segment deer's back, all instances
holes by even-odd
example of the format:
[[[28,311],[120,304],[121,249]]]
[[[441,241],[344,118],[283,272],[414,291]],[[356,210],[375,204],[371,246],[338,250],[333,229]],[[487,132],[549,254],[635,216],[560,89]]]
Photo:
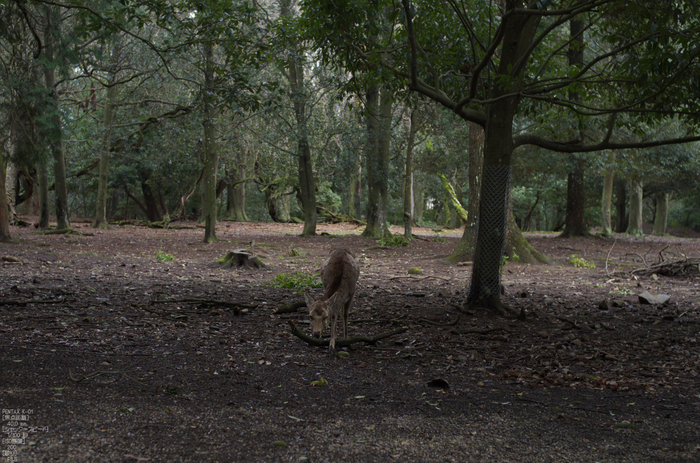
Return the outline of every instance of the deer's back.
[[[342,300],[346,301],[354,294],[357,280],[359,276],[359,267],[356,261],[350,252],[344,248],[335,248],[330,252],[330,256],[324,264],[321,276],[325,289],[323,299],[329,299],[334,293],[339,292]]]

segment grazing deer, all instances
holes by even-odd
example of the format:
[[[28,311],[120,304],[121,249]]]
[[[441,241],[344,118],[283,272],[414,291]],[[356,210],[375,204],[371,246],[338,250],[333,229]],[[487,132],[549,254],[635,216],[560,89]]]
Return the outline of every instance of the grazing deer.
[[[322,298],[315,302],[306,292],[305,297],[309,312],[313,336],[319,338],[330,320],[331,330],[330,349],[335,349],[335,343],[337,336],[337,328],[338,316],[342,312],[343,322],[343,337],[348,338],[348,314],[353,301],[356,285],[359,275],[359,267],[352,254],[344,248],[333,248],[330,253],[329,257],[324,264],[321,271],[322,281],[325,289]]]

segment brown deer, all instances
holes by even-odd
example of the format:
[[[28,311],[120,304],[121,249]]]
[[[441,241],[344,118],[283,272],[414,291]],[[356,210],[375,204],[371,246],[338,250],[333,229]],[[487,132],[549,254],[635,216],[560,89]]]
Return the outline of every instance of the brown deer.
[[[359,273],[359,267],[353,255],[346,248],[333,248],[321,271],[322,280],[325,290],[323,296],[316,302],[305,291],[305,297],[309,312],[313,336],[319,338],[330,320],[331,330],[330,349],[335,349],[335,343],[337,336],[337,328],[338,316],[342,312],[343,322],[343,337],[348,338],[348,316],[353,300]]]

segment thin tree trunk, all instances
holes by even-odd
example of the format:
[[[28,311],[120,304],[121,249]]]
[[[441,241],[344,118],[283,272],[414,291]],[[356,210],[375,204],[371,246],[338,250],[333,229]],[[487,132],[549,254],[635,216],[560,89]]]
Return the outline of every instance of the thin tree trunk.
[[[6,187],[7,171],[7,166],[8,160],[4,153],[4,142],[0,140],[0,242],[11,242],[12,240],[9,227],[10,216],[8,191]]]
[[[417,130],[416,115],[416,109],[413,109],[410,114],[407,141],[404,180],[403,203],[404,237],[408,239],[412,239],[412,227],[414,219],[414,209],[415,207],[413,189],[413,174],[412,159],[414,143]]]
[[[108,186],[109,166],[112,128],[114,108],[116,96],[116,86],[114,85],[116,78],[116,70],[118,62],[118,48],[115,40],[112,48],[111,67],[108,80],[107,97],[105,104],[103,120],[102,148],[100,154],[97,197],[96,204],[96,211],[95,220],[92,226],[93,228],[104,229],[108,228],[107,213]]]
[[[217,185],[218,153],[215,137],[216,100],[214,93],[213,46],[210,40],[204,43],[204,54],[205,58],[203,100],[205,117],[203,122],[204,130],[204,164],[205,168],[203,202],[202,208],[204,217],[205,234],[203,241],[207,243],[217,241],[216,231],[217,215],[216,190]]]
[[[657,235],[661,235],[666,234],[670,199],[670,193],[666,192],[656,194],[656,212],[652,234]]]
[[[627,207],[626,181],[619,179],[614,184],[616,192],[616,199],[615,203],[616,209],[616,222],[615,231],[619,233],[625,233],[628,225]]]
[[[70,228],[65,160],[62,142],[62,132],[59,99],[56,89],[55,74],[53,60],[55,38],[59,36],[59,24],[54,24],[54,16],[50,6],[46,10],[45,44],[46,64],[44,70],[45,85],[49,92],[49,119],[50,123],[49,136],[49,148],[54,160],[54,172],[57,226],[59,230]]]
[[[248,150],[244,143],[241,142],[237,151],[237,164],[233,170],[228,174],[229,181],[227,187],[227,212],[228,218],[237,221],[249,221],[246,211],[246,178],[248,174],[247,170],[248,162]]]
[[[626,232],[628,234],[638,237],[643,235],[643,231],[642,227],[643,223],[643,190],[641,182],[637,181],[632,181],[632,190],[630,196],[630,202],[629,223]]]
[[[40,162],[37,168],[38,185],[39,189],[38,195],[39,203],[39,211],[38,230],[44,230],[50,228],[49,209],[49,181],[48,172],[46,164]]]
[[[609,237],[613,235],[611,211],[613,191],[614,177],[614,172],[612,164],[609,167],[609,171],[605,173],[604,179],[602,200],[601,201],[601,225],[600,236]],[[614,160],[614,152],[611,156],[611,161]]]
[[[448,259],[448,261],[455,263],[473,260],[475,251],[477,230],[477,219],[479,215],[479,205],[484,153],[484,130],[480,125],[469,122],[469,151],[468,192],[469,196],[467,210],[467,214],[468,220],[459,243]]]

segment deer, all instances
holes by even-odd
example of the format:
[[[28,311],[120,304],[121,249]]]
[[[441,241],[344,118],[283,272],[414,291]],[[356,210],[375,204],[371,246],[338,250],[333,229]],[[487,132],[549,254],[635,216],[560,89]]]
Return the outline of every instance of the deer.
[[[353,302],[356,286],[359,276],[359,267],[354,257],[347,249],[338,247],[331,250],[328,258],[323,265],[321,271],[322,282],[324,286],[324,295],[315,302],[308,293],[304,293],[309,313],[313,337],[319,338],[328,325],[330,320],[331,334],[329,346],[330,350],[334,350],[337,336],[337,329],[338,317],[342,312],[343,332],[343,338],[348,338],[348,315]]]

